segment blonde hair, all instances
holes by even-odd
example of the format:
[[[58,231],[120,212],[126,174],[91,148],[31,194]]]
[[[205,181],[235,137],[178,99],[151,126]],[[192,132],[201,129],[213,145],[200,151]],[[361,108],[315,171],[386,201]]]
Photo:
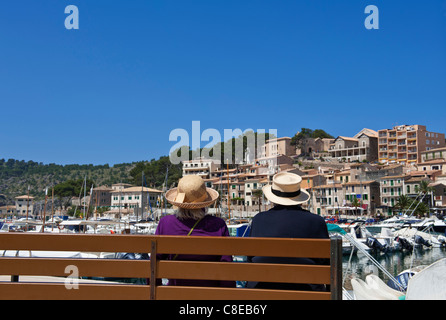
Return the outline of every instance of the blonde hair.
[[[207,208],[192,209],[178,208],[175,212],[176,217],[181,220],[188,219],[198,220],[204,217],[207,213]]]

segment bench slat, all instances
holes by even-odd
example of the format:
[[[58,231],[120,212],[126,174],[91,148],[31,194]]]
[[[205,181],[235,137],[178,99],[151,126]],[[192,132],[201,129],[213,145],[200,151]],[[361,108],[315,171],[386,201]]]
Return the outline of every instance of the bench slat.
[[[237,280],[246,281],[254,281],[275,282],[296,283],[330,284],[330,266],[308,265],[299,265],[248,263],[230,263],[208,262],[182,261],[159,261],[157,278],[191,279]]]
[[[220,255],[262,256],[281,257],[294,257],[317,258],[330,258],[330,240],[326,239],[294,239],[284,238],[280,239],[276,238],[252,238],[210,237],[186,237],[164,236],[162,241],[158,242],[157,249],[158,253],[173,254],[171,253],[186,254],[202,254],[207,255],[211,254]]]
[[[279,290],[230,288],[218,288],[196,287],[186,287],[165,286],[156,288],[156,298],[159,300],[330,300],[330,292],[315,292],[301,291]]]
[[[65,268],[70,265],[74,265],[78,268],[80,277],[111,277],[134,278],[150,278],[150,261],[146,260],[130,260],[108,259],[60,259],[38,258],[0,258],[0,274],[11,275],[32,275],[55,276],[66,276],[70,274],[65,272]]]
[[[63,251],[101,252],[129,252],[146,253],[150,252],[150,238],[142,236],[132,235],[105,235],[73,234],[16,233],[5,233],[0,235],[0,250],[22,250]]]
[[[79,289],[74,289],[68,290],[64,284],[54,283],[43,284],[41,283],[0,283],[0,300],[148,300],[150,297],[150,286],[136,285],[132,285],[84,284],[79,284]]]
[[[330,258],[330,240],[325,239],[251,238],[219,237],[208,237],[192,236],[188,237],[174,236],[164,236],[157,246],[158,253],[221,255],[240,255],[286,257],[326,258]],[[0,250],[32,250],[59,251],[106,252],[130,252],[147,253],[151,251],[150,244],[158,236],[128,235],[104,235],[64,234],[48,234],[6,233],[0,235]]]

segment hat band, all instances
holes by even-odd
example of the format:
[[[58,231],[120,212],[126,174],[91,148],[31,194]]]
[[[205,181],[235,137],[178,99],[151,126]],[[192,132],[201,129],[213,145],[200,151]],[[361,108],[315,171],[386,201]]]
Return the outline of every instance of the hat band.
[[[273,189],[271,189],[271,192],[275,195],[279,197],[289,198],[293,198],[299,196],[301,194],[301,190],[300,189],[294,192],[284,192]]]

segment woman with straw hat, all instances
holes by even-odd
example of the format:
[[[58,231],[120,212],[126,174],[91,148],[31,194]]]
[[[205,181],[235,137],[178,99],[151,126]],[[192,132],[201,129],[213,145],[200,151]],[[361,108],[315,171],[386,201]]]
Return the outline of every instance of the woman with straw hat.
[[[229,236],[229,232],[226,224],[223,219],[213,216],[207,214],[207,208],[214,203],[218,199],[219,195],[217,191],[206,187],[202,177],[195,175],[189,175],[180,179],[177,187],[166,192],[165,197],[167,201],[177,208],[176,213],[162,218],[159,223],[155,234],[159,235],[204,236]],[[193,286],[216,286],[235,287],[235,281],[195,280],[186,280],[170,279],[168,285]],[[221,261],[232,262],[232,256],[215,256],[193,255],[159,255],[160,259],[178,260],[209,261]]]
[[[282,172],[274,175],[271,185],[264,186],[262,190],[266,198],[274,204],[273,208],[267,211],[258,213],[252,220],[250,237],[257,237],[298,238],[329,238],[325,220],[321,217],[303,209],[300,205],[310,201],[310,194],[305,190],[301,188],[301,183],[302,179],[299,175],[287,172]],[[316,264],[326,264],[327,261],[323,260],[300,258],[290,259],[271,257],[250,257],[250,262],[260,263],[264,262],[269,263]],[[280,284],[249,282],[247,287],[284,289],[297,290],[325,290],[325,287],[320,285]]]

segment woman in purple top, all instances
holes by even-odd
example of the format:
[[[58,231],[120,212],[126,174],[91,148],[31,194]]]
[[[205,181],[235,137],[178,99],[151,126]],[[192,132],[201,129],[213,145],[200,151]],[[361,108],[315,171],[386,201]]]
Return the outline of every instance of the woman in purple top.
[[[206,188],[203,179],[198,176],[192,175],[183,177],[179,182],[178,187],[168,191],[165,196],[167,201],[178,208],[175,214],[161,218],[156,231],[155,235],[208,236],[229,236],[229,232],[226,224],[224,220],[207,214],[207,207],[214,203],[218,198],[218,192],[210,188]],[[235,287],[235,281],[197,280],[174,279],[169,279],[168,285],[177,286],[214,286]],[[189,255],[165,255],[157,255],[158,259],[172,260],[209,261],[217,261],[232,262],[232,256]]]

